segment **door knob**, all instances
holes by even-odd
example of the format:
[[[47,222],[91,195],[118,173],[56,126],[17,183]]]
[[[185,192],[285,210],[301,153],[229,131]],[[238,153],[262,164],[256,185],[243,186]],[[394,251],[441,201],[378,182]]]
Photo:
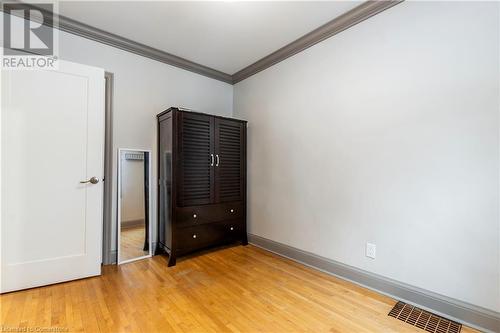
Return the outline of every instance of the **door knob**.
[[[97,184],[99,181],[99,179],[97,177],[93,177],[88,180],[84,181],[80,181],[81,184],[89,183],[93,184]]]

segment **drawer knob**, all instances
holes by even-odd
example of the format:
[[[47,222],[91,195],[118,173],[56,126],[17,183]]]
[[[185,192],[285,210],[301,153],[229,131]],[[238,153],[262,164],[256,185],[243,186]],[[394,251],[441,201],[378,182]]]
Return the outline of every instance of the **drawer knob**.
[[[193,214],[193,218],[197,218],[197,214]]]
[[[195,239],[197,238],[197,235],[195,234],[194,233],[192,237]]]
[[[234,209],[231,209],[230,212],[233,213],[234,213]]]
[[[230,230],[233,231],[235,229],[232,227],[230,227]]]

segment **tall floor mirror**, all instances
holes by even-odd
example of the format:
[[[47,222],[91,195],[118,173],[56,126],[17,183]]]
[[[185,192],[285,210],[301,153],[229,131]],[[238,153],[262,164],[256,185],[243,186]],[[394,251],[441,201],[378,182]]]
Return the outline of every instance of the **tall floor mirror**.
[[[121,264],[152,256],[151,230],[152,231],[150,218],[151,214],[151,207],[150,203],[151,191],[151,152],[147,150],[135,149],[119,149],[118,154],[118,229],[118,264]]]

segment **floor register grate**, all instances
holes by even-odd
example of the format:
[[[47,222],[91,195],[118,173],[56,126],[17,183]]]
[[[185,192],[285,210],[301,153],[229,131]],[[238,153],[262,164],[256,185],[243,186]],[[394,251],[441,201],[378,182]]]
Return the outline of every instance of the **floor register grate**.
[[[460,333],[461,331],[462,325],[456,322],[447,319],[403,302],[398,302],[388,314],[390,316],[429,332],[436,333]]]

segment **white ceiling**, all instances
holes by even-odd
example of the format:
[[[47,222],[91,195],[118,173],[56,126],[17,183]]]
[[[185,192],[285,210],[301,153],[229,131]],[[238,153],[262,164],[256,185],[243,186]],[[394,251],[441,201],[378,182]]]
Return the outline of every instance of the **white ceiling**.
[[[90,25],[221,71],[228,74],[232,74],[282,47],[296,39],[358,5],[361,1],[288,2],[259,2],[219,1],[209,2],[129,1],[76,1],[66,2],[60,1],[59,6],[60,14]]]

